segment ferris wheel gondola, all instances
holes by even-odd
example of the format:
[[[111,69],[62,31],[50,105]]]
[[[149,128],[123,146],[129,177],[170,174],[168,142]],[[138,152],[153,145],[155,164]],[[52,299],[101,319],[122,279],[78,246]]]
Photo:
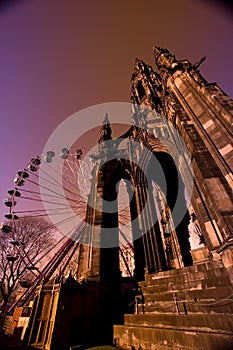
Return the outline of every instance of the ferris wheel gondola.
[[[2,224],[0,228],[0,230],[4,233],[10,233],[12,230],[12,226],[8,225]]]

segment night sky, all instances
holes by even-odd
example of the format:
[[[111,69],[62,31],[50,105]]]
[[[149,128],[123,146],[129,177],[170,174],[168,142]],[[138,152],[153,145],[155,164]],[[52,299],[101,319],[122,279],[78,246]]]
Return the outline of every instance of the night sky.
[[[129,102],[131,74],[135,58],[140,58],[149,64],[154,65],[152,47],[157,45],[167,48],[179,59],[189,59],[193,64],[202,57],[207,55],[207,60],[201,65],[201,73],[210,82],[217,82],[224,91],[233,97],[232,69],[233,59],[233,15],[231,6],[216,1],[184,0],[171,1],[167,0],[111,0],[45,0],[21,1],[7,1],[0,8],[0,104],[1,126],[0,152],[1,168],[0,197],[1,203],[7,190],[12,188],[14,177],[17,171],[25,167],[31,157],[41,153],[46,142],[53,130],[64,120],[77,111],[96,104],[114,101]],[[0,203],[1,222],[3,216],[8,210]]]

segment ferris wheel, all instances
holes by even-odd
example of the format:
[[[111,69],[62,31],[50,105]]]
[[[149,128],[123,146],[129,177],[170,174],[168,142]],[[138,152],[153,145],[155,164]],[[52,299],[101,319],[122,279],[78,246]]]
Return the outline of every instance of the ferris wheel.
[[[20,259],[24,267],[24,271],[31,274],[34,278],[39,276],[44,265],[54,254],[67,240],[67,238],[74,239],[74,227],[70,227],[70,231],[65,235],[59,234],[60,226],[72,220],[72,217],[78,216],[81,224],[84,223],[86,207],[85,201],[89,190],[89,181],[85,175],[90,173],[92,165],[90,160],[87,158],[81,167],[81,160],[84,156],[85,150],[81,148],[71,151],[66,148],[59,150],[52,150],[38,156],[32,158],[26,166],[16,174],[12,188],[7,193],[4,203],[8,211],[1,226],[2,238],[5,234],[5,248],[3,252],[6,260],[11,267]],[[32,259],[30,254],[25,247],[25,240],[21,231],[22,222],[28,226],[31,219],[31,224],[35,226],[36,235],[40,236],[45,231],[55,232],[55,238],[53,242],[44,247],[43,252],[39,252],[38,256]],[[22,277],[20,283],[22,287],[30,287],[30,283]],[[60,183],[58,180],[58,169],[61,169],[61,176]],[[82,187],[82,191],[78,190]]]
[[[18,171],[14,179],[14,184],[11,189],[7,192],[7,196],[4,200],[4,204],[8,210],[1,228],[2,234],[7,235],[8,239],[5,254],[6,261],[13,266],[19,258],[22,260],[26,271],[32,275],[30,281],[21,276],[20,285],[25,288],[31,288],[32,285],[36,286],[45,276],[50,277],[58,268],[63,262],[63,272],[71,258],[73,253],[77,250],[77,243],[74,248],[74,243],[80,241],[85,224],[86,212],[88,200],[91,190],[94,164],[91,157],[89,157],[88,150],[83,148],[69,149],[65,147],[60,149],[52,149],[42,154],[32,158],[29,162],[23,169]],[[23,220],[45,220],[47,226],[42,226],[41,230],[49,229],[54,230],[57,236],[52,245],[48,245],[36,258],[31,259],[30,255],[26,250],[18,229],[19,222]],[[125,232],[119,228],[120,242],[119,253],[121,266],[125,276],[132,276],[134,267],[133,262],[133,248],[127,233],[127,224]],[[119,222],[125,222],[126,211],[121,211]],[[42,234],[38,228],[37,235]]]

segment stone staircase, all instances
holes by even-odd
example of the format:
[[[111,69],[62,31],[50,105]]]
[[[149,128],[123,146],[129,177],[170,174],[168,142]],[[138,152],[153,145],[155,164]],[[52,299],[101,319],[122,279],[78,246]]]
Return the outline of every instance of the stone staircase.
[[[117,345],[124,349],[128,349],[163,350],[167,349],[198,350],[233,350],[233,287],[220,259],[207,259],[206,261],[178,270],[172,270],[155,274],[147,275],[145,279],[140,285],[143,295],[143,303],[137,303],[137,314],[129,315],[125,315],[124,320],[124,325],[118,325],[114,326],[114,338]]]

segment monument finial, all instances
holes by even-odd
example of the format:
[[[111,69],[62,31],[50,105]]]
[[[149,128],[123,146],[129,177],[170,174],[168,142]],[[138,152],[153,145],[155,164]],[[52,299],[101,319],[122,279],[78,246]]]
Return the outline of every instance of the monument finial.
[[[168,72],[173,73],[175,70],[180,68],[180,62],[176,59],[175,55],[171,54],[172,53],[168,50],[164,48],[162,48],[158,46],[154,46],[154,51],[155,61],[159,69],[163,68],[167,70]]]
[[[110,125],[109,116],[108,118],[108,113],[106,113],[105,116],[103,123],[103,125]]]
[[[111,137],[112,131],[109,118],[108,115],[108,113],[106,113],[105,116],[103,123],[103,125],[100,130],[100,135],[101,135],[98,141],[99,143],[112,139],[112,135]]]

